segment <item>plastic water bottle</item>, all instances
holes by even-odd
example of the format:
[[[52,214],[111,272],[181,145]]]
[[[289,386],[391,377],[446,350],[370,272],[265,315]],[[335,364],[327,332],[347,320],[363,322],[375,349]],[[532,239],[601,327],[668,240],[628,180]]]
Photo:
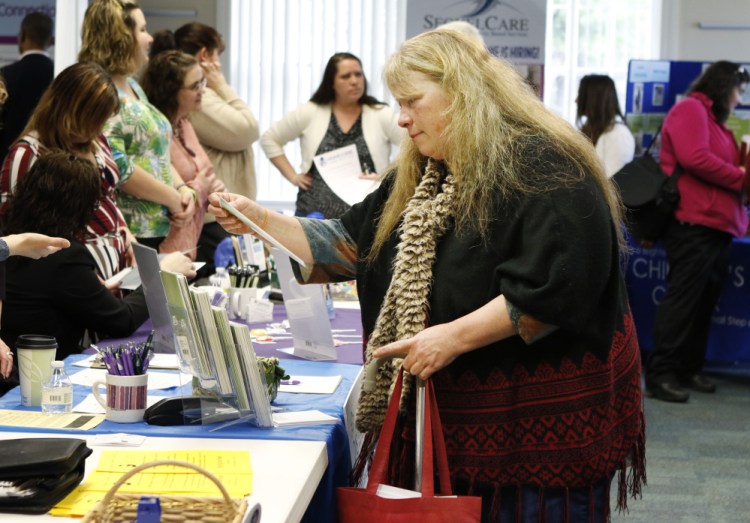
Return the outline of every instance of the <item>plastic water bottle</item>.
[[[336,312],[334,306],[334,302],[331,291],[330,285],[326,284],[323,288],[324,297],[329,319],[333,320],[336,316]]]
[[[64,369],[64,363],[60,360],[51,362],[52,372],[50,379],[43,385],[42,396],[42,411],[49,414],[58,414],[69,413],[72,411],[73,393],[73,386],[71,381]]]
[[[213,286],[218,287],[227,292],[231,286],[229,276],[225,267],[216,267],[216,271],[214,275],[209,276],[209,283]]]

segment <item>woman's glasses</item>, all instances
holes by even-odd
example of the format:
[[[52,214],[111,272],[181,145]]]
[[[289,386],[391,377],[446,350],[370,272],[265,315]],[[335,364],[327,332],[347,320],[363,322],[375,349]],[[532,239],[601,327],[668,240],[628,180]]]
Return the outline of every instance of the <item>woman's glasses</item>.
[[[191,90],[195,92],[199,92],[201,91],[206,87],[207,83],[207,79],[208,78],[204,77],[202,79],[188,86],[184,86],[183,89]]]

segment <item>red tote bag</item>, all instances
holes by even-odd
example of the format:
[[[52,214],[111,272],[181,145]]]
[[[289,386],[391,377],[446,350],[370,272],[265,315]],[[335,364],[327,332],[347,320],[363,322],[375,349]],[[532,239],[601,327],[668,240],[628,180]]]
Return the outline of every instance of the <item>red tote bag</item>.
[[[386,482],[391,444],[394,435],[403,380],[400,370],[399,375],[391,398],[375,453],[366,488],[341,487],[337,489],[338,516],[341,523],[412,523],[418,521],[428,521],[432,523],[475,523],[481,520],[481,498],[470,496],[452,496],[447,456],[439,414],[433,388],[428,379],[426,383],[421,498],[395,499],[384,498],[377,495],[378,485]],[[434,469],[433,456],[436,461],[441,492],[438,498],[434,495]]]

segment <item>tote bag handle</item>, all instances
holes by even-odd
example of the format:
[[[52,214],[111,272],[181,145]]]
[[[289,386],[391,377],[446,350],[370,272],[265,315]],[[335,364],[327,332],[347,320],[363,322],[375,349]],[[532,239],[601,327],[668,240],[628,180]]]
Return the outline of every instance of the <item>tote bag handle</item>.
[[[423,497],[434,497],[434,466],[433,459],[437,461],[438,474],[440,486],[440,494],[446,496],[452,495],[446,449],[434,389],[431,383],[428,379],[425,383],[424,437],[421,492]],[[395,432],[403,383],[403,372],[400,368],[381,431],[377,447],[368,479],[367,490],[373,493],[377,491],[378,485],[386,482],[391,446]]]

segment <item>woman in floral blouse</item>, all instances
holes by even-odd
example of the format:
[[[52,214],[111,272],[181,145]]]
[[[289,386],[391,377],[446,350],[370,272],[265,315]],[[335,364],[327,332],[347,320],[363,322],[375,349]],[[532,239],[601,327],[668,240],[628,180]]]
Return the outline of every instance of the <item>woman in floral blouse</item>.
[[[113,0],[95,0],[88,8],[84,17],[82,43],[79,60],[96,62],[109,72],[117,88],[120,101],[120,112],[106,123],[105,131],[123,180],[129,181],[118,195],[118,204],[126,219],[129,227],[140,243],[158,248],[173,227],[181,227],[191,223],[195,209],[195,191],[182,182],[172,171],[170,163],[169,146],[171,138],[171,125],[164,115],[150,103],[136,80],[132,76],[148,61],[148,52],[152,39],[147,31],[144,14],[136,3]]]
[[[210,192],[225,191],[225,185],[215,174],[211,161],[199,142],[197,135],[187,117],[191,113],[200,110],[202,97],[207,83],[203,72],[195,57],[177,50],[160,52],[151,59],[142,79],[143,88],[152,102],[170,121],[173,133],[170,149],[171,162],[175,172],[197,192],[196,212],[192,225],[184,227],[179,235],[170,235],[162,245],[168,250],[188,250],[197,249],[198,239],[204,226],[203,219],[207,205],[207,197]]]

